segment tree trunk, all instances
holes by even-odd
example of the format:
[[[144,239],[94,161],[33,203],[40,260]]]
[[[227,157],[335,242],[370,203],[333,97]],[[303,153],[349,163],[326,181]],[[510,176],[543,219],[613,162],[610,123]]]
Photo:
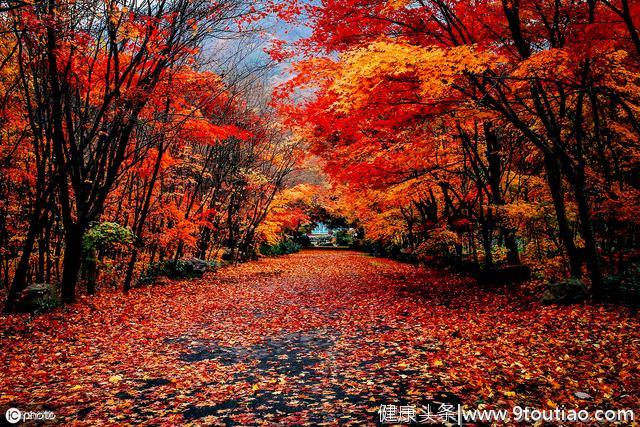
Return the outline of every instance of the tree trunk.
[[[519,265],[520,263],[519,250],[515,233],[511,230],[503,229],[504,235],[504,240],[505,246],[507,250],[507,260],[510,265]]]
[[[182,241],[179,241],[175,253],[173,257],[173,266],[175,269],[179,260],[182,255],[184,244]]]
[[[126,294],[131,288],[131,286],[133,275],[135,264],[137,262],[138,254],[138,247],[133,247],[131,255],[127,266],[127,270],[123,287],[123,290]]]
[[[580,219],[580,229],[585,245],[585,253],[587,264],[587,268],[590,274],[592,295],[593,300],[597,302],[602,300],[602,275],[599,263],[599,257],[597,251],[597,244],[595,238],[591,216],[590,208],[588,202],[585,190],[584,179],[580,178],[576,184],[575,189],[575,195],[578,208],[578,212]]]
[[[63,270],[61,284],[62,303],[73,303],[75,300],[75,291],[79,273],[82,262],[82,243],[84,232],[84,228],[77,224],[75,224],[66,230],[65,237],[65,246],[63,264]]]
[[[502,147],[500,139],[489,122],[484,122],[484,130],[486,145],[486,154],[488,165],[488,179],[491,192],[492,203],[497,206],[501,206],[505,205],[505,199],[502,192],[501,181],[503,168],[501,158]],[[515,234],[515,230],[501,225],[500,230],[504,239],[504,244],[507,250],[507,259],[509,264],[514,265],[520,265],[519,251]]]
[[[207,254],[209,246],[211,239],[211,229],[208,227],[203,227],[199,238],[197,247],[198,247],[197,257],[203,260],[207,258]]]
[[[550,192],[553,200],[559,232],[560,239],[566,252],[568,258],[571,275],[578,278],[582,278],[582,260],[579,252],[575,245],[572,232],[570,228],[566,213],[566,209],[562,185],[562,181],[559,164],[552,154],[545,153],[544,157],[546,174]]]
[[[147,217],[154,188],[159,172],[163,155],[165,150],[164,145],[160,142],[152,175],[148,187],[140,215],[137,222],[135,232],[136,236],[136,240],[127,268],[125,279],[123,286],[123,291],[128,292],[131,288],[132,279],[135,266],[139,253],[138,245],[143,245],[143,237],[144,227]]]
[[[488,222],[489,221],[484,221],[481,225],[481,231],[483,248],[485,253],[485,261],[484,259],[485,268],[489,268],[493,267],[494,263],[492,251],[492,231]]]
[[[40,216],[39,212],[34,212],[32,215],[27,235],[23,247],[21,256],[16,268],[5,306],[5,311],[10,312],[14,311],[16,307],[16,304],[21,293],[27,285],[27,280],[29,265],[35,242],[40,226]]]
[[[87,293],[91,295],[95,294],[97,279],[98,279],[97,256],[96,250],[92,249],[88,254],[84,254],[83,263],[83,267],[85,274],[86,279]]]
[[[45,234],[46,233],[42,232],[38,240],[38,263],[36,271],[36,282],[40,283],[44,282],[45,271],[45,267],[46,251],[49,248],[45,239]]]
[[[461,243],[457,243],[454,245],[455,249],[455,261],[458,263],[462,262],[463,256],[463,246]]]

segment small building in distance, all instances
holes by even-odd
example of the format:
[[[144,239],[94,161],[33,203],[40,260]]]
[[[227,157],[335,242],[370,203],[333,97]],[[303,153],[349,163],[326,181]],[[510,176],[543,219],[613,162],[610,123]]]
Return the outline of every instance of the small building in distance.
[[[333,230],[330,229],[326,224],[322,223],[318,223],[314,228],[310,234],[311,235],[331,235]]]
[[[334,230],[325,224],[320,222],[316,224],[312,231],[308,235],[310,241],[313,246],[336,246],[337,244],[336,240],[334,236]]]
[[[332,226],[325,223],[319,222],[315,226],[307,235],[312,246],[319,247],[337,247],[344,248],[352,246],[354,240],[357,236],[357,232],[354,228],[350,228],[341,226]]]

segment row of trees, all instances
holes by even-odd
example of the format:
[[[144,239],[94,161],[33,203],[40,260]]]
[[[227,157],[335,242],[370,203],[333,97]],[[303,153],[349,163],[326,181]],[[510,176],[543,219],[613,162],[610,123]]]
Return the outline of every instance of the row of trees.
[[[626,0],[502,0],[488,1],[462,0],[375,1],[350,0],[309,6],[305,12],[313,34],[290,48],[292,52],[309,56],[294,65],[298,75],[280,88],[283,100],[312,88],[316,96],[302,103],[283,102],[283,114],[328,162],[328,171],[336,182],[347,183],[346,193],[371,236],[416,251],[448,247],[460,258],[468,255],[491,266],[498,261],[519,264],[523,254],[529,262],[544,267],[565,267],[569,275],[582,278],[586,269],[596,299],[602,296],[603,275],[616,272],[637,257],[638,240],[640,109],[640,4]]]
[[[59,283],[63,302],[73,302],[81,271],[85,273],[88,293],[95,291],[96,261],[108,255],[122,261],[126,272],[118,283],[128,290],[143,263],[178,259],[188,254],[205,258],[224,248],[230,260],[251,257],[261,237],[257,231],[292,167],[296,144],[286,138],[280,128],[267,121],[269,109],[261,78],[261,67],[242,66],[243,50],[224,48],[236,56],[212,56],[207,53],[251,31],[254,20],[266,11],[253,2],[238,0],[139,0],[77,1],[51,0],[28,2],[4,1],[0,3],[0,97],[0,258],[2,283],[9,289],[6,310],[13,310],[20,293],[30,281]],[[104,223],[117,224],[100,230],[123,237],[119,243],[131,243],[130,247],[101,247],[90,241],[101,233],[87,233]],[[211,61],[224,59],[225,67]]]

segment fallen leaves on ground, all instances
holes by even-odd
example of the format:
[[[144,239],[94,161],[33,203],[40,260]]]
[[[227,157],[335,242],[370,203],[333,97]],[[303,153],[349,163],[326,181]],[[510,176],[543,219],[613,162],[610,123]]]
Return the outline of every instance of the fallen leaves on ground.
[[[2,317],[0,359],[4,367],[0,382],[0,406],[29,410],[52,410],[60,423],[84,425],[127,423],[242,425],[264,424],[357,425],[374,423],[380,404],[463,403],[469,407],[510,408],[516,404],[543,409],[563,404],[567,409],[637,408],[639,403],[640,332],[638,319],[625,308],[599,306],[543,307],[527,286],[482,286],[460,276],[351,252],[329,251],[306,251],[299,254],[226,268],[201,280],[179,282],[136,290],[126,295],[116,293],[83,299],[73,306],[33,318],[26,315]]]

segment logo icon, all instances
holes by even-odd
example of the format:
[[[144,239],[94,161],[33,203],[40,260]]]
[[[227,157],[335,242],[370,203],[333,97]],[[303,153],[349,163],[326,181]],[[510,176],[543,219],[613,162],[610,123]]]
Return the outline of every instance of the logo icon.
[[[6,419],[9,423],[14,424],[18,423],[21,419],[22,418],[22,414],[20,410],[16,408],[10,408],[6,411],[5,415]]]

